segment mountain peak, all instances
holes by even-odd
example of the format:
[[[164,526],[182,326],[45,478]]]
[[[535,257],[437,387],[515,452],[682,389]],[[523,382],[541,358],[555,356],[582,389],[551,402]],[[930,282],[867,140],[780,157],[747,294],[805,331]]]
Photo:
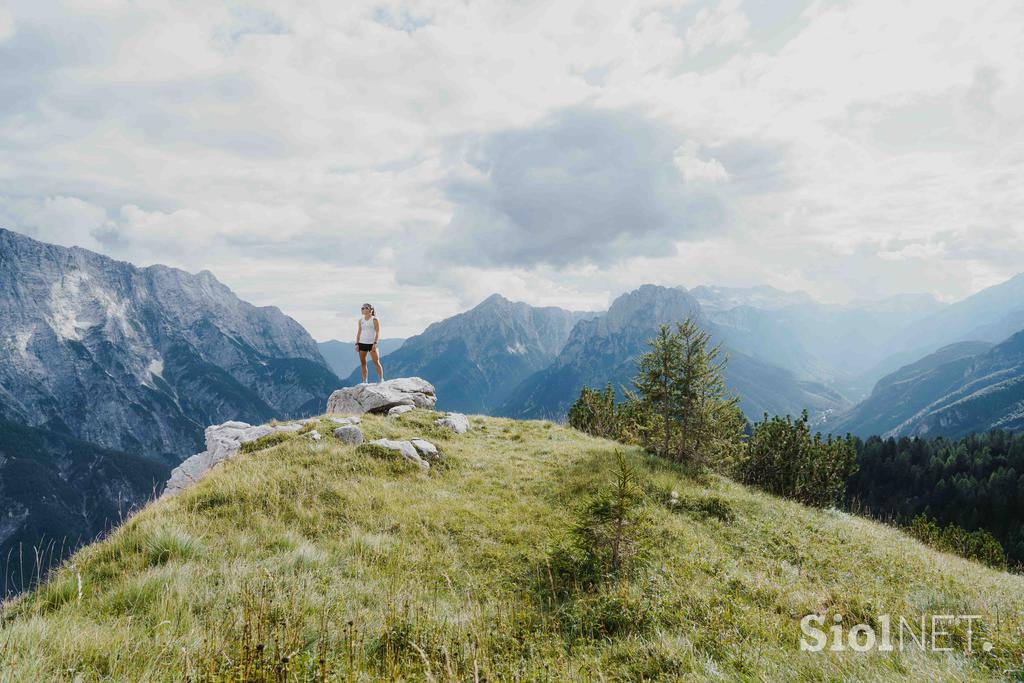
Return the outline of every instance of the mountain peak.
[[[469,310],[480,310],[492,308],[504,308],[515,304],[516,303],[508,299],[499,293],[494,293]]]
[[[701,307],[697,300],[687,292],[679,288],[649,284],[645,284],[616,298],[612,303],[603,319],[614,328],[628,323],[628,319],[638,315],[651,320],[682,320],[689,316],[702,317]]]

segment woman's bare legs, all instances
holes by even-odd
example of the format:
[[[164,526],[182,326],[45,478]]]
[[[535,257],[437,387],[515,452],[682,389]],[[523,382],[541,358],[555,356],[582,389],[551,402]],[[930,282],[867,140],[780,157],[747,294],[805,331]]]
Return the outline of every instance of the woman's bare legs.
[[[379,359],[379,355],[375,346],[370,352],[380,382],[384,382],[384,375],[382,366]],[[363,354],[363,367],[364,381],[366,381],[366,374],[365,354]]]
[[[366,383],[368,378],[367,361],[367,351],[358,351],[360,362],[361,375],[363,383]]]

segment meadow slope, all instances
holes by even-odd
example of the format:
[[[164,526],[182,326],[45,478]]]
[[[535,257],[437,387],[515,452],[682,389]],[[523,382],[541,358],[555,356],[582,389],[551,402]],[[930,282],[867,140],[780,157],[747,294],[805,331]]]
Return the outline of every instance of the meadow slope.
[[[819,511],[761,494],[714,475],[693,475],[632,449],[623,449],[640,472],[657,541],[648,572],[634,580],[573,596],[555,595],[549,559],[571,529],[578,507],[610,478],[619,445],[546,422],[473,417],[471,432],[456,436],[433,426],[434,413],[417,410],[394,420],[366,415],[362,425],[368,439],[426,437],[440,446],[446,461],[427,472],[326,438],[317,443],[300,434],[228,461],[180,496],[150,504],[109,537],[83,549],[46,584],[3,607],[0,635],[0,681],[116,681],[251,680],[537,680],[988,680],[1020,676],[1024,579],[926,548],[894,529],[834,511]],[[877,623],[877,615],[976,614],[973,642],[989,641],[992,651],[963,654],[964,630],[956,628],[951,653],[799,652],[800,618],[812,612],[844,615],[844,624]],[[682,502],[670,506],[672,490]],[[316,427],[329,436],[327,421]]]

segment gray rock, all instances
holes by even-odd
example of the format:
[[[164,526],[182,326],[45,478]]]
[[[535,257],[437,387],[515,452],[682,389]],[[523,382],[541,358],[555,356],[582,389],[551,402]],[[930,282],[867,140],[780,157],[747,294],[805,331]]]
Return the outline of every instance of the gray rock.
[[[446,413],[444,416],[436,420],[435,425],[447,428],[457,434],[462,434],[469,430],[469,421],[466,415],[459,413]]]
[[[368,443],[398,452],[405,459],[418,465],[423,471],[428,470],[430,466],[428,462],[422,458],[414,445],[410,441],[402,440],[379,439]]]
[[[328,401],[327,413],[360,415],[367,412],[384,413],[396,406],[404,405],[432,409],[436,403],[435,389],[429,382],[417,377],[395,379],[375,384],[368,383],[339,389],[332,393]]]
[[[173,470],[162,494],[163,497],[175,495],[199,479],[211,468],[221,462],[234,456],[238,451],[243,443],[249,442],[279,431],[294,432],[290,425],[279,425],[275,426],[265,425],[254,426],[242,422],[230,421],[222,424],[208,427],[205,431],[206,451],[192,456],[184,461]]]
[[[403,414],[414,410],[414,406],[410,405],[399,405],[395,406],[388,410],[387,415],[389,417],[396,417]]]
[[[433,443],[419,438],[410,439],[410,442],[421,456],[431,461],[439,460],[440,455],[438,449]]]
[[[336,424],[341,425],[356,425],[361,423],[361,418],[357,416],[352,416],[348,417],[342,418],[333,417],[329,419]]]
[[[358,445],[363,443],[364,439],[361,429],[353,424],[336,428],[332,434],[343,443],[350,445]]]
[[[311,439],[315,441],[320,441],[322,438],[321,434],[315,429],[307,433],[307,436]]]

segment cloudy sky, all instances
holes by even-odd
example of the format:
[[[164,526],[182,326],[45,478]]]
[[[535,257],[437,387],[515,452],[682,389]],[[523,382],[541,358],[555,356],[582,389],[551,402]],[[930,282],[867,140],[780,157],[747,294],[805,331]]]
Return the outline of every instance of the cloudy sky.
[[[954,300],[1024,269],[1024,6],[1019,0],[815,1],[802,0],[425,2],[281,2],[9,0],[0,5],[0,225],[58,244],[82,246],[143,265],[160,262],[194,271],[208,269],[252,303],[278,305],[320,338],[347,337],[362,300],[375,302],[388,336],[405,336],[494,292],[533,303],[595,310],[637,284],[768,284],[836,302],[923,291]]]

